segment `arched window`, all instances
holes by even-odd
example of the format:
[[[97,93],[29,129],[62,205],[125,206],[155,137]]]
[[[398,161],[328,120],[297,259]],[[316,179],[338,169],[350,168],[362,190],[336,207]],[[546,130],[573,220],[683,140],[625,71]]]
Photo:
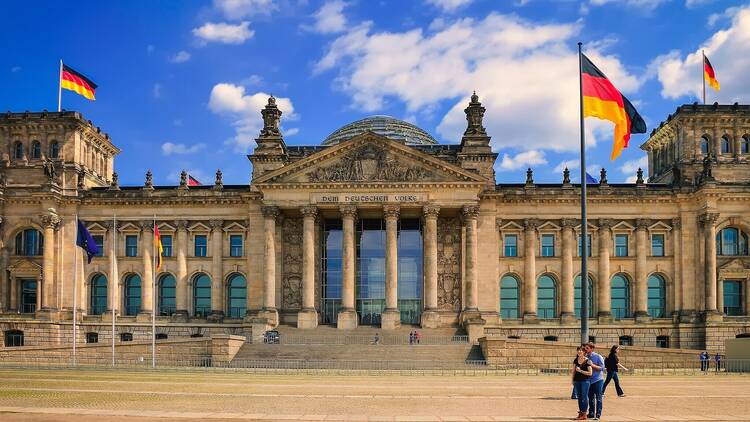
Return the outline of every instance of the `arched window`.
[[[194,316],[201,317],[207,317],[211,310],[211,279],[205,274],[199,274],[194,278],[193,285],[193,306]]]
[[[24,148],[22,143],[17,141],[14,145],[13,150],[13,158],[16,160],[20,160],[24,158]]]
[[[235,274],[230,276],[227,288],[228,289],[227,300],[227,308],[230,318],[243,318],[246,312],[247,296],[247,285],[245,277],[240,274]]]
[[[706,155],[709,153],[709,141],[708,137],[704,135],[705,136],[701,137],[700,144],[700,148],[701,154]]]
[[[505,319],[519,319],[519,283],[516,277],[510,275],[506,275],[502,277],[500,285],[500,305],[501,317]]]
[[[648,277],[648,314],[653,318],[664,318],[666,313],[666,295],[665,282],[663,277],[656,274],[654,274]]]
[[[32,159],[37,159],[41,158],[41,145],[39,141],[33,141],[32,143],[31,150],[31,154],[30,154]]]
[[[716,236],[717,248],[717,255],[737,256],[740,255],[744,256],[748,255],[748,235],[738,229],[729,227],[721,230]]]
[[[743,305],[744,299],[742,289],[742,284],[740,281],[724,280],[723,283],[723,313],[729,316],[738,316],[743,315]]]
[[[37,229],[26,229],[17,234],[15,238],[15,254],[18,256],[38,256],[42,255],[43,247],[43,236]]]
[[[626,318],[630,318],[630,306],[629,283],[628,278],[622,274],[616,274],[611,281],[611,308],[612,314],[615,319]]]
[[[50,148],[49,155],[51,159],[55,159],[59,158],[59,144],[57,141],[53,140],[50,144]]]
[[[746,135],[742,137],[741,142],[741,153],[744,154],[750,154],[750,135]]]
[[[539,277],[537,287],[537,298],[538,296],[537,310],[538,318],[543,319],[551,319],[556,317],[556,299],[557,297],[555,280],[549,275],[545,274]]]
[[[171,274],[164,274],[159,281],[159,291],[158,289],[159,299],[158,303],[159,307],[159,315],[164,316],[170,316],[176,312],[176,282],[175,277]]]
[[[579,274],[575,279],[574,286],[574,300],[575,314],[576,318],[581,318],[582,307],[582,303],[581,299],[582,293],[581,278]],[[593,307],[593,280],[589,274],[588,281],[588,290],[587,288],[588,295],[587,299],[588,307],[588,317],[590,318],[594,316]]]
[[[139,275],[135,274],[131,274],[126,277],[124,291],[124,301],[125,315],[130,316],[137,315],[141,309],[141,279]]]
[[[107,278],[102,274],[97,274],[91,279],[90,290],[90,315],[101,315],[106,311],[107,305]]]
[[[731,149],[731,142],[728,136],[724,135],[721,139],[721,153],[724,154],[728,154],[732,152]]]
[[[20,330],[9,330],[4,332],[4,347],[19,347],[24,346],[24,332]]]

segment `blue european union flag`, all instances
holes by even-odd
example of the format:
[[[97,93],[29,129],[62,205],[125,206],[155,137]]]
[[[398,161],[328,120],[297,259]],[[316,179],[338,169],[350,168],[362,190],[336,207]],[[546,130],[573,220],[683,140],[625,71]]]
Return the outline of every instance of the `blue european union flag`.
[[[92,258],[99,252],[98,246],[90,233],[87,229],[84,223],[80,220],[78,220],[77,234],[77,238],[76,245],[80,247],[86,251],[88,259],[88,263],[91,263]]]
[[[598,184],[598,181],[592,176],[587,172],[586,173],[586,184]]]

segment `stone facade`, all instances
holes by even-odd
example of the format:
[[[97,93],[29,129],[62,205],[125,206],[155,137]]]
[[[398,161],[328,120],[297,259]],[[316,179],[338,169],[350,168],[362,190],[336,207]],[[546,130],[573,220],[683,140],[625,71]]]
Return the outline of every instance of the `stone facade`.
[[[475,94],[466,109],[467,129],[457,145],[409,144],[366,131],[328,146],[287,146],[279,126],[281,113],[272,97],[262,112],[264,123],[252,156],[252,179],[249,185],[224,185],[219,171],[213,185],[189,187],[185,172],[178,186],[154,186],[149,171],[142,186],[121,186],[113,169],[118,149],[107,135],[76,112],[4,113],[0,117],[0,330],[7,334],[23,332],[25,345],[69,344],[74,306],[80,322],[79,341],[89,332],[97,332],[105,342],[113,313],[119,330],[145,340],[154,313],[158,331],[172,335],[250,333],[285,323],[311,329],[324,322],[325,311],[339,328],[350,329],[365,321],[360,307],[359,222],[380,218],[384,233],[382,314],[373,319],[385,329],[398,327],[403,319],[398,233],[404,220],[418,221],[422,240],[417,323],[424,327],[462,326],[476,338],[485,334],[537,339],[553,336],[566,341],[577,341],[577,276],[582,263],[576,245],[582,227],[579,214],[580,185],[571,183],[567,170],[560,184],[536,184],[530,169],[524,184],[495,184],[495,158],[483,121],[484,109]],[[750,222],[750,105],[681,105],[641,146],[649,155],[648,181],[639,170],[636,184],[609,184],[603,170],[601,183],[589,187],[590,276],[592,284],[591,334],[600,342],[722,350],[724,340],[750,331],[750,257],[747,250]],[[324,310],[324,221],[340,221],[340,290]],[[101,243],[103,253],[88,264],[75,244],[77,216]],[[153,217],[163,238],[171,240],[160,269],[153,265]]]

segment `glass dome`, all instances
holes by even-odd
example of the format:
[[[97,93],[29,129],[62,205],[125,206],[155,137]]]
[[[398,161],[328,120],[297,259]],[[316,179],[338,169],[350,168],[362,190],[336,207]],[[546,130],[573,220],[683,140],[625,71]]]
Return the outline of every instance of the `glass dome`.
[[[321,144],[328,146],[337,144],[369,131],[391,139],[403,141],[407,145],[435,145],[439,143],[430,135],[425,131],[414,125],[409,123],[389,116],[379,115],[368,117],[348,124],[331,133]]]

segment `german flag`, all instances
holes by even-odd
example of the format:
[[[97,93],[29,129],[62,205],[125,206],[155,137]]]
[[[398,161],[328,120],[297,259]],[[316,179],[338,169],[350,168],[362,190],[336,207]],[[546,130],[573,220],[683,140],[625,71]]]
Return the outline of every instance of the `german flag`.
[[[67,89],[75,92],[90,100],[95,100],[95,91],[98,86],[85,76],[68,66],[63,64],[60,80],[61,88]]]
[[[589,116],[611,121],[615,124],[613,149],[611,155],[611,160],[617,159],[623,148],[627,148],[631,133],[646,133],[646,124],[629,100],[619,92],[609,80],[585,55],[581,54],[582,58],[581,69],[581,75],[583,106],[583,114],[585,118]]]
[[[154,222],[154,245],[156,253],[156,271],[159,271],[161,267],[163,258],[163,246],[161,240],[160,233],[157,225]]]
[[[720,82],[716,79],[716,75],[714,70],[708,58],[704,54],[704,77],[710,86],[717,91],[720,91]]]

